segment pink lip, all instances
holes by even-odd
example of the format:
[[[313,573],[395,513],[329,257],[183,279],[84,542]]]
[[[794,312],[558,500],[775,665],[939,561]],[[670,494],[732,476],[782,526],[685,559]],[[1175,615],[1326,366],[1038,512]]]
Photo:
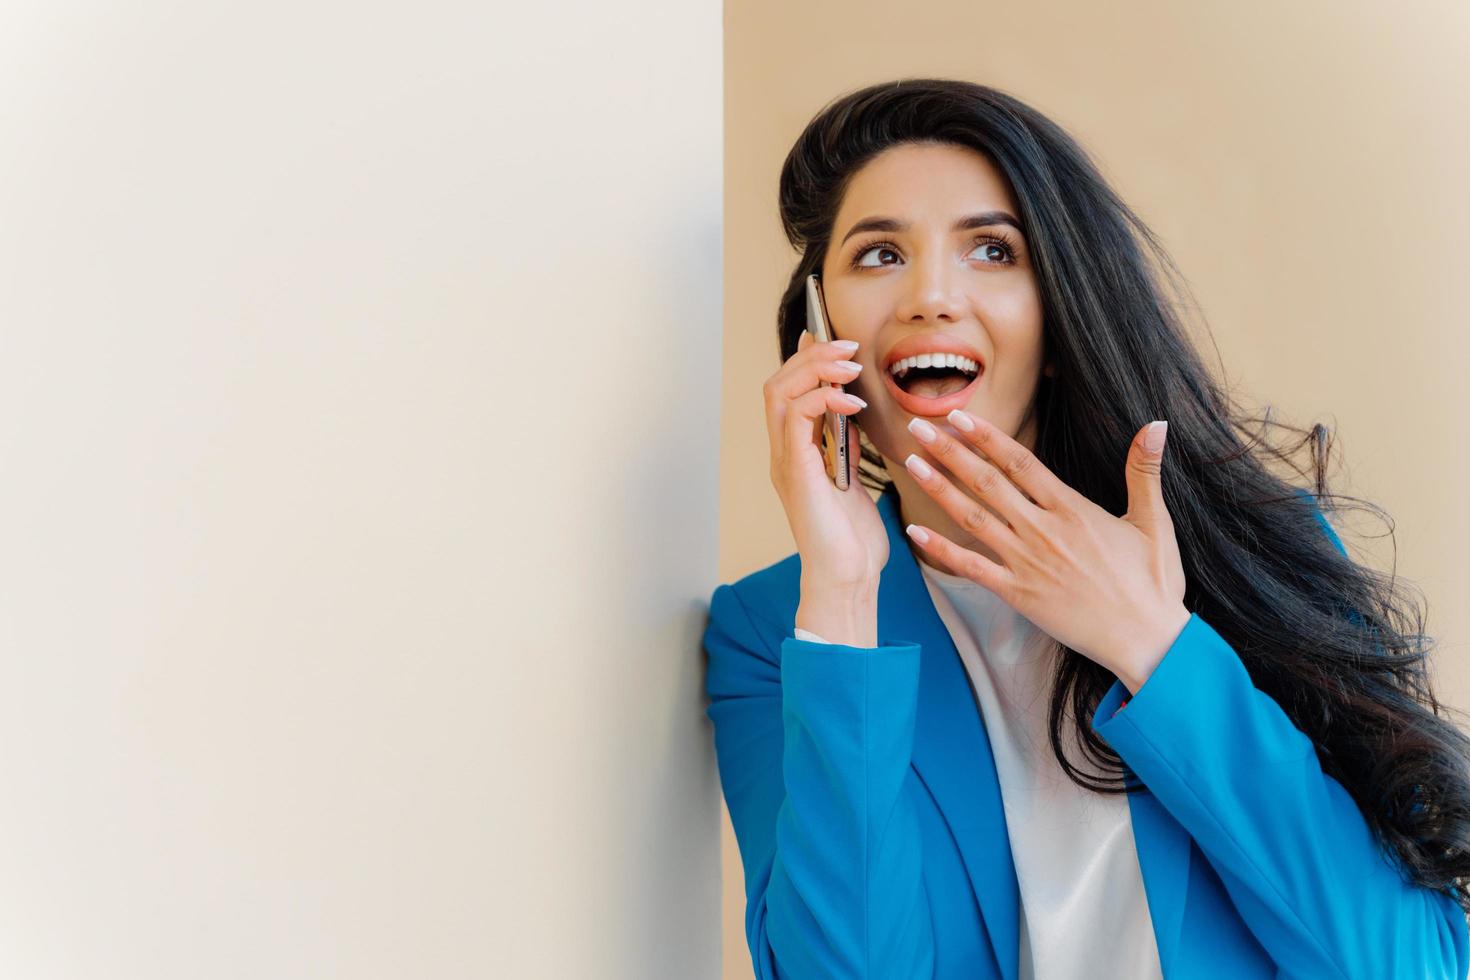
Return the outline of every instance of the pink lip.
[[[906,391],[898,386],[891,372],[884,370],[883,374],[885,385],[901,407],[911,415],[927,417],[946,417],[951,410],[964,408],[973,394],[975,387],[984,375],[985,371],[984,366],[970,383],[958,391],[936,398],[922,397]]]
[[[936,353],[957,354],[974,361],[983,368],[985,361],[977,350],[957,337],[944,333],[933,332],[926,334],[915,334],[904,338],[887,351],[881,361],[881,366],[886,369],[896,361],[909,356],[927,353]]]

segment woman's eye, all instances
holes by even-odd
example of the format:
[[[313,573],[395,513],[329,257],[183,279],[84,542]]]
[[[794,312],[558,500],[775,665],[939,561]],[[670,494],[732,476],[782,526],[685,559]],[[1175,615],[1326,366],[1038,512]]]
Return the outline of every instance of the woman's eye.
[[[1009,261],[1010,255],[1006,246],[1000,243],[989,241],[980,242],[976,247],[977,250],[984,250],[991,249],[995,250],[995,261],[1002,263]]]
[[[1009,245],[1003,242],[994,240],[985,240],[977,244],[970,254],[982,250],[988,264],[1008,264],[1016,260]],[[887,264],[880,259],[877,263],[863,262],[864,258],[869,255],[880,255],[885,252],[896,255],[896,249],[889,243],[881,242],[865,247],[854,256],[852,263],[853,268],[873,268]]]
[[[893,255],[894,251],[891,246],[879,243],[865,248],[854,257],[853,265],[855,268],[862,267],[867,267],[869,268],[876,267],[872,264],[862,262],[863,257],[871,253],[876,253],[887,252]],[[880,261],[878,265],[887,264]]]

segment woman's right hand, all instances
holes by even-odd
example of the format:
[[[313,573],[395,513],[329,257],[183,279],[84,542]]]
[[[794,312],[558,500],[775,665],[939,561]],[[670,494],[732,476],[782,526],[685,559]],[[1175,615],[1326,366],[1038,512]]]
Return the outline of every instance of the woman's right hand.
[[[860,370],[840,364],[856,353],[829,343],[817,343],[808,331],[803,331],[796,352],[763,385],[771,453],[771,479],[784,507],[800,555],[803,589],[875,590],[889,552],[888,535],[875,504],[856,476],[860,445],[854,416],[862,409],[844,393],[818,383],[847,384],[859,376]],[[828,475],[821,447],[822,427],[828,410],[848,416],[849,454],[852,476],[847,492],[838,490]]]

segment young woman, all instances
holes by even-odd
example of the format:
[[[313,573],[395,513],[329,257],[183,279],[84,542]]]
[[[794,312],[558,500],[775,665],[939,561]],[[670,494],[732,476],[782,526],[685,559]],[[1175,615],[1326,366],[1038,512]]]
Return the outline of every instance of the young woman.
[[[1179,277],[1148,229],[1113,193],[1078,144],[1038,111],[995,89],[953,80],[910,79],[864,88],[827,106],[800,135],[780,174],[780,216],[800,259],[777,312],[782,365],[763,386],[774,480],[798,553],[714,592],[704,644],[719,771],[745,869],[747,939],[762,978],[1125,977],[1465,978],[1470,971],[1464,880],[1470,873],[1470,744],[1430,691],[1426,640],[1390,580],[1350,560],[1317,504],[1327,497],[1322,426],[1312,427],[1313,488],[1301,489],[1267,469],[1270,450],[1204,368],[1176,316]],[[847,414],[860,477],[845,493],[832,484],[819,447],[824,412]],[[837,343],[816,344],[805,330],[805,278],[818,273]]]

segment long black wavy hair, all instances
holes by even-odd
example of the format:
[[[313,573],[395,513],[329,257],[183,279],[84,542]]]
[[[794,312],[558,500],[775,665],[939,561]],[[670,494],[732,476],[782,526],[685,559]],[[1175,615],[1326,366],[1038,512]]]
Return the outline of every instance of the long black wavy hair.
[[[1037,457],[1065,482],[1117,517],[1127,512],[1127,488],[1121,460],[1138,428],[1152,419],[1168,419],[1169,435],[1161,482],[1187,576],[1185,603],[1234,647],[1257,687],[1272,697],[1315,745],[1322,768],[1351,794],[1385,852],[1397,857],[1404,880],[1453,894],[1469,913],[1470,842],[1470,742],[1432,692],[1420,592],[1405,596],[1396,579],[1349,559],[1325,518],[1347,498],[1326,490],[1331,431],[1318,422],[1309,431],[1274,421],[1269,405],[1259,418],[1246,415],[1209,373],[1182,328],[1184,310],[1199,311],[1182,276],[1148,227],[1111,189],[1085,151],[1053,121],[1006,92],[957,79],[904,78],[844,94],[821,109],[796,140],[779,174],[779,210],[786,237],[801,256],[781,299],[777,319],[781,360],[794,355],[805,323],[805,278],[821,269],[844,193],[855,172],[878,153],[897,144],[939,142],[981,151],[1007,180],[1018,206],[1042,301],[1044,354],[1056,365],[1055,377],[1042,376],[1035,400]],[[1119,756],[1087,725],[1073,724],[1082,755],[1110,779],[1097,779],[1073,766],[1063,746],[1064,719],[1091,718],[1115,676],[1087,657],[1060,645],[1048,713],[1052,752],[1073,781],[1095,792],[1130,792]],[[871,490],[890,484],[883,459],[864,437],[857,476]],[[1290,469],[1306,488],[1267,468],[1273,462]],[[1292,433],[1277,446],[1266,438],[1272,426]],[[1309,469],[1291,462],[1310,446]]]

